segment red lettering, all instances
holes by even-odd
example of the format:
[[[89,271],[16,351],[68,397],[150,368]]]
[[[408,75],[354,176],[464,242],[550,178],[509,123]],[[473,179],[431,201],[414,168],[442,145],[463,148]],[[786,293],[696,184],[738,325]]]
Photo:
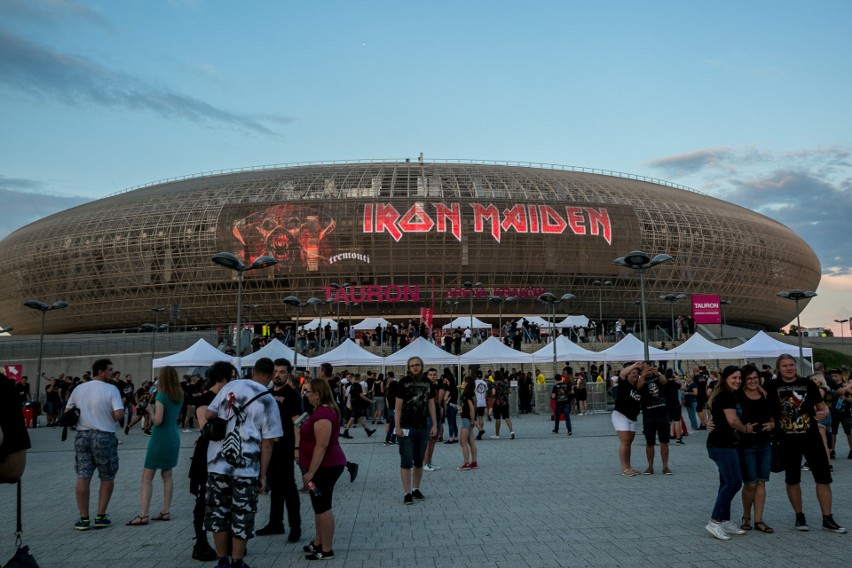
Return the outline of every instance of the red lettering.
[[[335,303],[344,302],[350,302],[347,292],[346,288],[340,287],[342,288],[337,289],[334,299]]]
[[[589,218],[589,234],[595,236],[602,234],[605,241],[611,245],[612,231],[611,222],[606,208],[596,209],[588,207],[585,210]]]
[[[503,210],[504,218],[501,224],[502,231],[508,231],[511,227],[518,233],[527,233],[528,231],[526,208],[522,205],[516,205],[509,209]]]
[[[547,205],[540,205],[539,209],[541,216],[541,220],[542,224],[541,233],[548,234],[561,234],[566,229],[567,224],[563,218],[551,207]]]
[[[365,291],[365,286],[358,286],[353,288],[351,298],[352,303],[362,303],[366,300]],[[356,298],[356,291],[358,292],[358,296]]]
[[[420,302],[419,293],[419,286],[415,285],[413,286],[407,285],[402,288],[403,294],[401,301],[416,302]]]
[[[382,291],[382,286],[370,285],[372,286],[367,286],[367,290],[366,297],[365,301],[381,301]]]
[[[380,233],[386,231],[393,237],[395,241],[399,242],[403,235],[396,223],[400,216],[398,211],[390,204],[377,204],[376,215],[376,221],[375,232]]]
[[[363,224],[363,233],[373,233],[373,205],[369,203],[364,205]]]
[[[461,218],[460,207],[458,203],[453,203],[448,207],[442,203],[435,203],[434,206],[436,210],[437,224],[437,232],[446,232],[446,222],[450,221],[452,228],[452,233],[457,240],[461,242]]]
[[[399,286],[394,285],[390,285],[385,288],[385,297],[386,301],[391,302],[399,302],[401,297],[401,291]]]
[[[330,300],[332,298],[333,292],[332,293],[333,288],[329,286],[323,286],[321,289],[325,292],[326,296],[325,297],[326,301]]]
[[[434,222],[419,204],[412,205],[399,222],[399,225],[403,232],[410,233],[428,233],[434,226]]]
[[[568,206],[566,209],[566,214],[569,226],[575,235],[585,235],[586,233],[585,218],[582,209],[579,207],[572,207]]]
[[[479,233],[484,232],[484,219],[490,219],[491,223],[491,233],[495,240],[500,242],[500,233],[499,212],[495,206],[490,203],[486,208],[477,203],[471,203],[474,213],[474,232]]]
[[[535,205],[528,206],[529,214],[529,233],[539,233],[540,230],[539,225],[539,221],[538,210]]]

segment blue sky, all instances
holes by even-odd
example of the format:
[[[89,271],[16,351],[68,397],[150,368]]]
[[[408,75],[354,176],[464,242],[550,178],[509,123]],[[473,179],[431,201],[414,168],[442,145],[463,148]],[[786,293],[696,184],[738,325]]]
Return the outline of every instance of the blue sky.
[[[803,313],[803,325],[829,325],[852,314],[852,248],[845,243],[852,211],[852,117],[849,111],[852,3],[847,1],[657,2],[352,1],[52,0],[0,0],[0,237],[40,217],[82,202],[160,179],[220,169],[304,161],[400,158],[510,160],[585,166],[651,176],[689,186],[774,217],[803,236],[820,257],[824,273],[819,295]]]

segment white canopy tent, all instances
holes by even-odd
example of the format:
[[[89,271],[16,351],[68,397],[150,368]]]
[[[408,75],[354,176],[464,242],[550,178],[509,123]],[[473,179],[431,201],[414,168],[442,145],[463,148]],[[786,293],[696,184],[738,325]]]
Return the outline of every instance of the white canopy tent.
[[[522,326],[524,321],[537,325],[541,327],[550,327],[550,322],[542,317],[536,316],[525,316],[516,321],[519,327]]]
[[[330,318],[316,318],[305,324],[299,326],[302,327],[306,330],[311,330],[319,328],[325,329],[326,325],[330,325],[330,330],[337,330],[337,323],[334,319]]]
[[[639,361],[644,359],[644,349],[643,342],[631,333],[624,337],[624,338],[614,345],[609,348],[597,353],[598,357],[597,360],[610,361]],[[649,356],[651,360],[660,360],[661,356],[664,357],[668,352],[653,347],[649,345]]]
[[[422,337],[418,337],[402,349],[385,357],[384,362],[385,366],[396,366],[405,365],[410,357],[420,357],[427,366],[440,365],[457,365],[459,361],[459,357],[451,354],[437,346],[433,343]]]
[[[181,352],[171,355],[153,360],[153,368],[160,368],[168,366],[175,367],[204,367],[209,366],[216,362],[223,361],[236,364],[236,358],[229,356],[216,348],[203,339],[199,339],[196,343]]]
[[[557,323],[556,326],[558,328],[568,328],[583,327],[587,327],[589,323],[589,318],[583,315],[576,315],[572,316],[568,316],[562,321]]]
[[[657,360],[675,360],[679,361],[694,360],[709,360],[718,359],[722,360],[739,359],[744,357],[740,354],[735,353],[730,349],[716,344],[696,332],[687,341],[673,349],[665,352],[656,357]]]
[[[357,331],[374,330],[378,326],[385,328],[390,322],[385,319],[380,317],[379,318],[369,317],[358,323],[353,325],[352,328]]]
[[[782,354],[791,354],[798,357],[798,347],[793,345],[779,341],[760,330],[757,334],[741,345],[735,347],[730,350],[733,353],[738,354],[737,358],[751,359],[768,358],[776,357]],[[807,357],[813,357],[813,352],[812,348],[803,348],[803,355]]]
[[[451,322],[442,326],[442,329],[455,329],[459,328],[464,329],[471,327],[471,320],[470,316],[465,316],[463,317],[458,317]],[[491,329],[491,325],[483,322],[477,318],[472,318],[473,324],[472,329]]]
[[[533,363],[532,354],[527,353],[515,350],[507,346],[499,339],[492,336],[474,349],[466,353],[459,358],[459,362],[464,365],[477,364],[518,363],[520,364]]]
[[[273,360],[280,358],[287,359],[291,364],[294,362],[295,352],[280,341],[273,338],[261,349],[249,355],[242,358],[240,363],[242,367],[251,367],[260,359],[266,357]]]
[[[346,339],[338,346],[334,349],[322,355],[310,358],[307,363],[307,367],[317,367],[326,362],[336,366],[344,365],[349,366],[373,366],[380,367],[383,363],[383,358],[368,351],[360,347],[350,339]]]
[[[557,361],[597,361],[601,358],[599,353],[584,349],[571,341],[568,337],[560,335],[556,337],[556,357]],[[553,344],[551,343],[544,346],[540,349],[532,353],[533,361],[537,363],[553,362]]]

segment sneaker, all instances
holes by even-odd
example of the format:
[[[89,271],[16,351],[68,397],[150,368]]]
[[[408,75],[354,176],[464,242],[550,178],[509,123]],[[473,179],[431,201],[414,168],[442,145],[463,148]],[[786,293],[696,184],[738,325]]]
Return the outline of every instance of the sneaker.
[[[806,521],[804,513],[797,513],[794,528],[799,531],[810,531]]]
[[[431,464],[427,463],[428,464],[424,464],[423,468],[425,471],[432,472],[437,471],[438,468],[437,468]]]
[[[244,559],[240,560],[234,560],[228,565],[226,565],[230,568],[250,568],[250,566],[246,563]]]
[[[184,431],[182,432],[186,433],[190,433],[192,431],[188,428],[186,428],[182,430]]]
[[[471,464],[470,465],[471,469],[478,469],[478,465],[477,461],[473,461],[469,463]]]
[[[558,430],[554,429],[553,431],[552,429],[552,433],[558,434],[559,433]]]
[[[567,434],[568,436],[572,436],[573,434],[572,430],[571,432],[570,430]]]
[[[322,549],[316,545],[312,540],[309,544],[304,546],[303,549],[304,552],[309,553],[319,552]]]
[[[675,442],[680,445],[685,445],[685,442],[681,439],[679,439]]]
[[[835,522],[832,515],[828,515],[823,517],[822,529],[830,531],[839,534],[843,534],[847,532],[847,529],[840,526]]]
[[[292,543],[299,542],[301,538],[302,533],[300,528],[291,528],[288,536],[287,541]]]
[[[376,430],[377,429],[366,429],[367,436],[368,438],[375,434]]]
[[[746,534],[746,531],[742,529],[730,520],[722,523],[721,524],[722,529],[727,533],[730,534],[742,535]]]
[[[86,531],[90,530],[91,526],[91,520],[87,517],[80,517],[74,526],[75,529],[81,531]]]
[[[806,462],[802,465],[801,469],[804,471],[809,471],[810,469],[808,462]]]
[[[108,518],[108,515],[104,514],[105,515],[96,515],[95,519],[92,525],[93,529],[98,529],[107,528],[111,526],[111,522]]]
[[[484,430],[480,430],[476,438],[477,440],[481,440],[484,435]]]
[[[836,458],[836,454],[835,450],[832,449],[830,452],[830,459],[834,459]]]
[[[515,434],[516,433],[512,432],[510,434],[510,439],[515,439]]]
[[[672,470],[668,468],[664,468],[663,470],[663,474],[665,475],[672,476],[673,474]]]
[[[726,533],[721,524],[710,521],[705,525],[705,529],[712,535],[716,538],[720,540],[726,541],[732,538]]]
[[[458,467],[457,470],[462,471],[468,471],[472,469],[470,462],[465,462],[462,466]]]
[[[425,500],[426,498],[420,491],[419,489],[414,489],[411,494],[413,498],[414,499],[420,501]]]
[[[350,477],[350,483],[354,482],[358,474],[359,468],[359,464],[352,462],[347,462],[345,466],[349,473]]]
[[[498,435],[493,435],[489,437],[491,438],[490,439],[500,440],[500,436]]]
[[[325,551],[318,551],[307,555],[304,557],[308,560],[329,560],[334,558],[334,554],[333,550]]]
[[[352,439],[352,437],[349,433],[347,429],[343,434],[340,435],[341,438],[350,439]]]
[[[413,505],[413,498],[412,494],[409,493],[404,496],[404,501],[403,501],[405,505]]]

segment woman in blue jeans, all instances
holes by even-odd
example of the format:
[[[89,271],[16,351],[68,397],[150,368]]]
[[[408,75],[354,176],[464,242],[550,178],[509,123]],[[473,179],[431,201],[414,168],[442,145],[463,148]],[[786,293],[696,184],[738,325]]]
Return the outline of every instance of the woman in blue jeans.
[[[763,522],[763,512],[766,498],[765,485],[770,476],[771,456],[770,433],[775,426],[770,404],[761,388],[758,370],[754,365],[748,364],[741,368],[742,382],[738,397],[741,412],[740,419],[743,423],[755,424],[755,435],[741,437],[740,461],[744,486],[742,491],[743,511],[742,523],[740,528],[747,531],[752,529],[751,522],[751,512],[754,508],[754,529],[764,533],[774,533],[774,530]]]
[[[746,534],[744,530],[731,521],[731,503],[742,486],[743,482],[738,449],[740,437],[753,435],[756,424],[744,424],[740,421],[737,411],[738,404],[737,395],[741,382],[741,372],[738,366],[728,366],[722,371],[720,380],[716,384],[710,397],[709,404],[714,427],[707,440],[708,455],[716,464],[719,470],[720,484],[710,521],[704,528],[716,538],[722,540],[730,540],[730,534]]]

